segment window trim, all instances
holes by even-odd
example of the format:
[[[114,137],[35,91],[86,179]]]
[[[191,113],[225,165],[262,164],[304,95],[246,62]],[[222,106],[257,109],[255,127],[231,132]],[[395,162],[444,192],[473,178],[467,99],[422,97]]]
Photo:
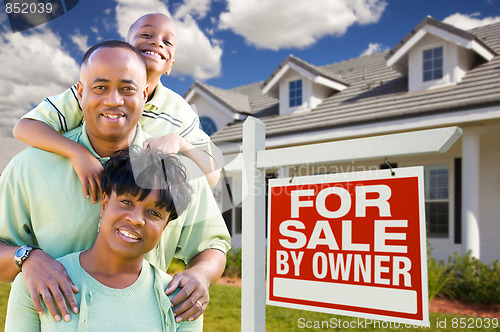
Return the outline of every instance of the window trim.
[[[447,158],[445,159],[433,159],[417,162],[419,163],[411,162],[401,162],[399,167],[423,166],[425,169],[425,166],[444,165],[445,163],[448,167],[448,198],[449,202],[448,211],[448,237],[427,237],[427,239],[437,244],[455,244],[455,204],[456,200],[455,195],[455,158]],[[425,184],[425,178],[424,181]]]
[[[422,51],[422,80],[424,83],[437,81],[441,80],[444,76],[445,75],[444,68],[445,61],[444,56],[444,47],[440,46],[436,47],[435,47],[424,49]],[[434,76],[437,70],[438,69],[434,68],[434,64],[433,64],[437,58],[438,57],[434,56],[434,51],[440,49],[441,49],[441,77],[437,78],[433,78],[428,80],[425,79],[426,70],[424,65],[426,61],[425,57],[425,53],[431,51],[432,55],[431,59],[430,59],[432,63],[431,68],[429,71],[431,74],[431,76]]]
[[[450,66],[456,66],[456,64],[452,63],[453,61],[450,57],[450,51],[449,46],[445,41],[440,41],[431,43],[423,44],[415,49],[416,55],[413,60],[414,62],[412,75],[409,79],[413,81],[414,85],[411,91],[420,91],[432,88],[440,87],[452,84],[451,77]],[[442,78],[434,80],[426,81],[423,80],[423,55],[424,51],[431,49],[437,48],[442,46],[443,52],[443,74]]]

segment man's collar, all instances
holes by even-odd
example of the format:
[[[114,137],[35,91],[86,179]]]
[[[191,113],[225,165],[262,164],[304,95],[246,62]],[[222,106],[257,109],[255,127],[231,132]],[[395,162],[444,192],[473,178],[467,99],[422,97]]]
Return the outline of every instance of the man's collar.
[[[86,123],[85,121],[81,127],[81,134],[78,138],[78,142],[84,146],[98,159],[102,162],[104,162],[110,158],[108,157],[101,157],[97,154],[93,148],[87,133],[86,128]],[[145,140],[149,138],[149,135],[145,133],[142,129],[141,125],[138,122],[136,129],[136,133],[132,145],[136,145],[142,147]]]

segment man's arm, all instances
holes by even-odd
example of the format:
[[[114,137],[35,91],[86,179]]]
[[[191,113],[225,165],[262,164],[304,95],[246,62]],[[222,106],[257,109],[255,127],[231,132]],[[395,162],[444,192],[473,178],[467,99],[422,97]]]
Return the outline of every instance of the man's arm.
[[[48,309],[56,321],[61,321],[61,316],[56,308],[56,304],[65,320],[69,320],[70,315],[66,304],[66,300],[75,314],[78,313],[78,305],[74,296],[73,292],[79,292],[78,288],[74,285],[63,266],[57,261],[41,250],[37,249],[32,251],[29,257],[22,265],[23,275],[30,292],[33,303],[35,308],[39,314],[43,314],[43,309],[40,303],[40,295],[46,304]],[[14,256],[17,246],[11,246],[0,240],[0,280],[1,282],[12,282],[20,271],[14,260]]]
[[[74,169],[81,181],[84,193],[88,199],[91,195],[94,203],[97,203],[100,192],[100,174],[102,171],[102,167],[99,161],[82,145],[67,138],[42,121],[27,118],[23,118],[18,121],[15,126],[13,132],[14,137],[34,147],[58,154],[66,157],[70,159]]]
[[[173,311],[176,316],[176,321],[179,322],[186,319],[193,320],[197,318],[204,312],[209,301],[209,287],[218,281],[224,270],[226,262],[226,256],[222,251],[215,249],[207,249],[196,256],[187,264],[187,269],[174,275],[166,290],[166,294],[172,294],[176,288],[181,287],[182,289],[171,301],[175,307]]]
[[[0,267],[1,265],[0,274],[0,282],[12,282],[17,275],[20,271],[15,263],[14,259],[14,255],[17,247],[15,246],[11,246],[0,240]]]

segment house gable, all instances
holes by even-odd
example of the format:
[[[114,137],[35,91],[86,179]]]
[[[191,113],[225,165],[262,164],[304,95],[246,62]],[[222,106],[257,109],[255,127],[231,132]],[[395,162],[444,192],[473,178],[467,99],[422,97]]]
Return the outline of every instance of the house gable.
[[[470,33],[441,22],[428,16],[390,52],[386,62],[388,66],[408,77],[408,92],[420,91],[459,83],[468,71],[479,61],[491,61],[496,53],[474,35]]]
[[[204,130],[203,126],[205,122],[215,126],[215,130],[210,130],[210,134],[237,120],[241,120],[246,117],[241,113],[250,108],[248,107],[248,97],[243,95],[216,88],[197,82],[189,89],[185,96],[186,101],[194,107],[200,118],[201,123]]]
[[[325,99],[333,93],[341,91],[349,87],[348,83],[339,76],[327,71],[309,64],[293,56],[288,56],[281,64],[262,85],[262,93],[271,97],[279,99],[279,115],[286,115],[309,111],[313,109]]]

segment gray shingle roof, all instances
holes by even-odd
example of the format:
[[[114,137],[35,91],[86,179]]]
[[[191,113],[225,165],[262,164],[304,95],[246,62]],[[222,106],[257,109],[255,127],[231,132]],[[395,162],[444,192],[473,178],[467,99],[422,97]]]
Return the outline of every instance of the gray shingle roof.
[[[441,112],[454,111],[459,109],[500,103],[500,56],[495,56],[490,62],[480,62],[468,71],[460,83],[450,86],[418,92],[408,92],[408,78],[387,66],[386,59],[390,51],[360,57],[324,66],[320,68],[340,76],[349,83],[349,88],[333,94],[309,112],[282,116],[277,116],[277,100],[271,105],[272,100],[266,99],[268,109],[276,109],[274,113],[253,113],[265,123],[267,137],[292,133],[331,128],[369,122]],[[463,33],[483,42],[498,55],[500,51],[500,22],[468,31]],[[214,142],[240,141],[242,136],[242,122],[237,122],[216,132],[212,137]],[[245,88],[235,88],[238,92],[245,93]],[[250,86],[255,88],[256,83]],[[253,90],[254,95],[259,94]]]
[[[236,113],[237,112],[249,114],[251,110],[249,102],[249,98],[246,94],[242,94],[236,91],[232,90],[226,90],[222,89],[206,84],[199,82],[195,82],[186,93],[184,96],[187,96],[193,89],[198,88],[208,94],[214,98],[220,103],[230,110]]]

